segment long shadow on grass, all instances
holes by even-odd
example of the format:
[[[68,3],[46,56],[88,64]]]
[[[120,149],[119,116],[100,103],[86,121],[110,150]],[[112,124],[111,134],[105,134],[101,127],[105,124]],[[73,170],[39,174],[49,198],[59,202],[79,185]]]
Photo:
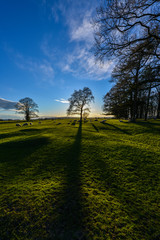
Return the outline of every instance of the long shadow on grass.
[[[102,122],[102,124],[107,126],[112,127],[112,129],[118,130],[119,131],[125,134],[130,135],[132,134],[127,131],[116,126],[112,124],[107,123],[105,122],[106,123]],[[105,129],[104,127],[103,130]],[[107,130],[107,129],[106,128],[106,130]]]
[[[160,120],[159,123],[156,119],[156,122],[144,121],[139,121],[137,120],[134,124],[141,125],[142,126],[149,127],[160,126]],[[125,122],[124,123],[128,124],[132,124],[134,123],[132,122]]]
[[[148,132],[152,133],[155,132],[160,133],[160,123],[144,122],[146,121],[142,122],[135,122],[136,125],[142,126],[148,128],[147,132],[150,133]],[[158,127],[159,125],[159,129]]]
[[[160,165],[157,166],[158,160],[158,155],[147,152],[146,153],[137,148],[129,146],[126,147],[120,146],[115,147],[113,154],[112,159],[101,160],[104,158],[102,157],[94,158],[90,165],[94,174],[94,178],[100,182],[100,187],[109,190],[110,194],[114,197],[121,203],[122,207],[125,211],[128,216],[127,221],[134,225],[134,233],[140,238],[132,238],[135,239],[140,239],[142,232],[145,239],[160,239],[160,233],[159,229],[160,215],[158,212],[157,198],[159,195],[157,189],[159,184],[160,170]],[[153,196],[156,194],[157,197]],[[118,154],[116,157],[116,152]]]
[[[9,179],[13,180],[16,176],[20,175],[25,168],[31,167],[33,159],[29,157],[29,156],[36,151],[41,148],[45,145],[49,143],[48,138],[44,137],[40,137],[38,138],[32,138],[21,140],[16,140],[0,144],[0,156],[2,167],[3,172],[1,172],[2,179],[6,181],[10,180]]]
[[[13,137],[21,136],[24,134],[22,132],[18,131],[19,132],[15,131],[17,132],[6,133],[0,134],[0,139],[10,138]]]
[[[6,133],[0,134],[0,139],[10,138],[15,137],[22,136],[28,134],[30,137],[31,133],[33,135],[38,134],[45,131],[44,129],[40,130],[42,129],[32,128],[28,128],[30,129],[20,129],[22,130]]]
[[[128,124],[135,124],[147,127],[151,127],[158,126],[160,127],[160,120],[153,120],[155,121],[154,123],[152,119],[152,121],[147,120],[149,121],[140,120],[135,121],[137,122],[124,121],[123,123]]]
[[[80,238],[86,239],[84,235],[83,222],[82,200],[81,197],[81,189],[80,168],[81,168],[80,163],[81,140],[82,132],[82,125],[80,122],[77,134],[75,138],[75,141],[72,147],[69,151],[68,157],[67,155],[66,158],[66,162],[67,160],[65,171],[65,180],[63,190],[61,196],[62,197],[60,206],[59,207],[59,217],[56,221],[55,233],[56,239],[70,240],[71,239],[82,239]]]
[[[20,229],[24,228],[26,231],[23,236],[18,227],[15,231],[17,236],[29,238],[40,240],[41,239],[65,239],[63,240],[80,239],[83,235],[83,239],[85,239],[82,209],[81,187],[80,172],[80,156],[81,146],[82,126],[80,123],[73,145],[61,143],[56,141],[52,143],[49,139],[44,137],[40,138],[32,138],[4,143],[0,145],[0,159],[2,159],[4,163],[4,170],[2,176],[6,184],[8,180],[19,179],[23,181],[33,180],[40,181],[41,185],[46,184],[44,177],[52,174],[54,180],[55,175],[62,175],[62,187],[59,192],[59,189],[54,188],[49,191],[50,195],[45,194],[45,197],[49,202],[44,203],[44,207],[40,200],[42,212],[37,215],[38,210],[34,209],[28,222],[22,218],[21,222],[25,225],[20,225]],[[15,225],[19,225],[18,222],[18,218],[15,217],[14,224],[7,219],[11,226],[11,232],[7,233],[11,236]],[[35,162],[33,170],[26,176],[22,176],[25,168],[32,167],[34,160]],[[30,209],[28,210],[28,205],[24,203],[18,211],[24,208],[30,213]],[[44,151],[38,151],[45,145]],[[33,157],[31,153],[35,153]],[[32,198],[32,190],[31,192],[31,200]],[[5,232],[3,236],[7,236]],[[45,225],[45,230],[42,230]],[[15,205],[11,203],[11,205]]]
[[[98,128],[92,123],[92,125],[97,132],[99,132]]]
[[[58,239],[70,240],[71,239],[78,239],[82,237],[83,235],[83,239],[85,239],[84,237],[83,224],[81,196],[81,190],[80,169],[80,153],[81,147],[82,127],[82,123],[80,123],[79,126],[77,134],[75,138],[75,141],[73,145],[67,158],[66,172],[65,181],[62,204],[60,208],[60,216],[57,223],[58,223],[61,231],[60,235]]]
[[[153,123],[155,122],[139,121],[134,122],[136,123],[128,122],[123,122],[128,125],[131,124],[133,126],[140,126],[142,127],[141,130],[137,128],[138,129],[134,129],[134,134],[137,134],[135,135],[145,133],[150,133],[158,135],[160,134],[160,121],[159,123],[157,122]]]

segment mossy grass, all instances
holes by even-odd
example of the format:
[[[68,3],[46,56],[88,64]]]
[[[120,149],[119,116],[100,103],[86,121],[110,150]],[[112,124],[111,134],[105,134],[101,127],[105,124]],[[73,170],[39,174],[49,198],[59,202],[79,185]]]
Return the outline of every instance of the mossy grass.
[[[141,240],[160,239],[160,120],[140,121],[136,123],[123,122],[113,119],[102,122],[92,120],[82,124],[78,122],[72,125],[73,120],[63,119],[61,120],[45,120],[40,124],[35,120],[31,126],[17,127],[15,122],[0,123],[0,240],[15,240],[20,239],[31,240],[58,239],[71,240],[88,240],[92,239],[103,240],[111,239]]]

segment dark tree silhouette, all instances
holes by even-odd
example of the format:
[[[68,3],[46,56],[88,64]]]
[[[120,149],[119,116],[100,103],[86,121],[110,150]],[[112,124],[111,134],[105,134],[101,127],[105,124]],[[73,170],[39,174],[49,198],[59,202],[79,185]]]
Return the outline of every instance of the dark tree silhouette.
[[[157,110],[157,118],[160,119],[160,86],[158,87],[157,88],[157,101],[158,105]]]
[[[26,121],[30,121],[31,118],[39,116],[36,114],[40,111],[38,111],[38,106],[31,98],[27,97],[25,98],[24,98],[20,100],[19,101],[16,107],[17,107],[18,113],[26,115],[25,116]]]
[[[70,105],[69,104],[69,108],[67,110],[67,115],[78,114],[80,114],[80,121],[82,121],[82,116],[89,112],[90,112],[89,105],[94,99],[94,95],[93,97],[91,90],[87,87],[84,87],[83,90],[75,90],[74,92],[68,100]]]
[[[105,0],[101,6],[97,10],[97,15],[94,21],[96,26],[95,31],[95,54],[98,59],[102,60],[106,57],[109,58],[113,56],[120,56],[124,52],[128,51],[131,48],[135,48],[137,44],[141,44],[141,48],[137,49],[137,51],[141,51],[143,47],[143,49],[147,49],[151,42],[153,43],[154,47],[154,57],[160,60],[160,55],[159,51],[160,45],[160,1],[158,0]]]
[[[153,109],[154,94],[155,88],[159,86],[160,84],[159,74],[157,74],[158,70],[152,67],[153,61],[152,63],[150,55],[146,54],[146,51],[137,52],[136,50],[139,46],[138,44],[136,49],[132,49],[131,54],[126,53],[121,56],[117,64],[112,72],[112,82],[116,83],[114,87],[111,88],[110,92],[105,95],[103,99],[104,103],[104,107],[103,109],[105,113],[109,113],[113,114],[117,117],[130,118],[132,122],[136,122],[136,118],[142,118],[144,117],[146,121],[149,113],[151,116],[151,109]]]
[[[160,85],[160,23],[160,0],[104,0],[101,5],[97,10],[97,14],[94,20],[96,26],[95,31],[95,45],[94,52],[97,59],[103,62],[106,59],[115,59],[117,63],[112,73],[112,78],[116,84],[104,97],[104,110],[106,113],[110,112],[118,117],[124,117],[129,116],[134,123],[137,117],[138,118],[143,116],[146,120],[148,115],[153,111],[154,107],[153,101],[154,97],[154,89]],[[158,115],[159,110],[157,110]]]

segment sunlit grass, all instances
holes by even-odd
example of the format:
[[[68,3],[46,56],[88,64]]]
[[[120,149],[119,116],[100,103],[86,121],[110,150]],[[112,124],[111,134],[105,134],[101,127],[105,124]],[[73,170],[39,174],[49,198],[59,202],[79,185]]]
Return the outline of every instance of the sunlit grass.
[[[46,120],[39,124],[35,121],[32,126],[16,127],[14,123],[0,124],[0,223],[0,239],[77,239],[160,239],[160,233],[160,146],[160,120],[147,122],[139,121],[135,124],[116,120],[108,120],[104,124],[94,120],[81,124],[71,125],[70,120]]]

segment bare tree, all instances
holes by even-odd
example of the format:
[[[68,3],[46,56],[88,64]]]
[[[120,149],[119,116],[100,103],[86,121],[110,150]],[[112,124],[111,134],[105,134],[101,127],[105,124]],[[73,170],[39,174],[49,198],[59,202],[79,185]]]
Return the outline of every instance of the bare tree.
[[[90,112],[89,105],[93,100],[94,102],[94,96],[93,96],[91,91],[88,87],[84,87],[83,90],[75,90],[74,92],[68,100],[70,105],[69,104],[69,108],[67,110],[67,115],[78,114],[80,114],[80,121],[82,121],[82,118],[84,114],[85,116],[88,111],[88,113]]]
[[[30,121],[30,119],[39,116],[36,114],[40,111],[38,111],[38,106],[31,98],[27,97],[25,98],[24,98],[20,100],[19,101],[16,107],[17,107],[18,113],[26,115],[25,116],[26,121]]]
[[[152,89],[160,85],[159,73],[157,75],[157,69],[152,68],[153,62],[149,60],[151,59],[150,55],[145,54],[145,51],[141,50],[141,52],[136,51],[139,46],[138,44],[136,49],[132,49],[128,55],[128,52],[124,53],[120,58],[112,73],[112,81],[116,83],[109,93],[107,93],[103,99],[104,101],[104,112],[108,113],[108,108],[116,117],[127,117],[127,115],[130,117],[131,121],[135,122],[137,118],[142,118],[142,115],[147,121],[147,118],[151,104],[150,99],[153,98]]]
[[[141,51],[142,48],[147,50],[148,46],[153,42],[154,50],[153,55],[160,60],[160,0],[105,0],[103,5],[100,6],[97,10],[97,15],[94,21],[96,26],[95,35],[95,55],[97,59],[102,60],[106,57],[109,58],[113,56],[120,56],[122,53],[134,48],[137,44],[141,47],[136,51]]]
[[[118,115],[126,115],[126,111],[124,111],[127,106],[129,101],[130,114],[132,121],[135,121],[139,114],[142,116],[145,108],[145,118],[146,120],[149,110],[152,93],[152,89],[160,85],[160,5],[160,0],[104,0],[102,5],[97,9],[97,15],[95,19],[96,30],[95,33],[95,55],[98,60],[102,61],[106,59],[116,58],[117,64],[113,71],[112,76],[115,80],[116,84],[114,88],[104,98],[104,110],[111,109],[117,111],[116,103],[112,107],[111,99],[118,101]],[[121,87],[127,85],[127,91]],[[121,95],[117,95],[120,89]],[[122,114],[120,114],[119,109],[121,109]],[[106,103],[109,99],[110,104]]]

